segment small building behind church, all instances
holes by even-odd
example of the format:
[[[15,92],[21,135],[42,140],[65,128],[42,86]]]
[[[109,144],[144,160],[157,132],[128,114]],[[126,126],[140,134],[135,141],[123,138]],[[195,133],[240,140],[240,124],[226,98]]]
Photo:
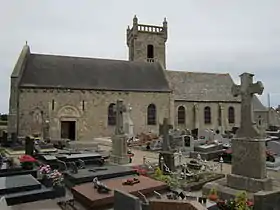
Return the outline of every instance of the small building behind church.
[[[233,81],[229,74],[223,74],[180,71],[171,71],[166,69],[166,43],[168,36],[168,28],[166,18],[161,26],[139,24],[137,17],[133,17],[133,27],[127,29],[128,61],[122,60],[88,58],[59,55],[38,54],[33,52],[28,45],[24,46],[11,76],[11,85],[9,111],[8,133],[16,133],[20,136],[35,135],[53,139],[90,140],[96,137],[112,135],[116,124],[116,117],[114,106],[118,99],[122,99],[125,105],[132,107],[131,118],[134,124],[134,131],[136,135],[142,132],[153,132],[158,133],[159,125],[166,116],[176,128],[199,129],[218,129],[222,131],[230,130],[234,127],[238,127],[240,123],[240,98],[232,97],[231,90]]]

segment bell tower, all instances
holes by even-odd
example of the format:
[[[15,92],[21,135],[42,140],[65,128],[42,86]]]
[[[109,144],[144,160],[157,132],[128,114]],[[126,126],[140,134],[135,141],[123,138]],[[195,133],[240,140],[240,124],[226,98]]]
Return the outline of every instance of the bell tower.
[[[127,45],[129,49],[129,61],[135,61],[154,62],[158,62],[162,65],[165,70],[166,67],[166,52],[167,30],[167,22],[165,17],[162,26],[157,26],[142,24],[138,24],[138,19],[135,15],[133,19],[133,25],[131,29],[128,25],[127,32]]]

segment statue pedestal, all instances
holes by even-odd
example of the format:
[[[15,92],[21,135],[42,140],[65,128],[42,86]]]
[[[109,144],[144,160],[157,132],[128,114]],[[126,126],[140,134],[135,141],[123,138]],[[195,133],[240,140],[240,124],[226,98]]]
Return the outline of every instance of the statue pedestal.
[[[247,191],[249,199],[253,199],[257,206],[262,206],[268,204],[274,206],[276,205],[274,199],[276,195],[279,196],[280,194],[279,182],[271,179],[267,177],[266,164],[266,152],[265,139],[238,138],[232,140],[232,149],[233,153],[232,160],[232,174],[228,174],[226,178],[205,184],[203,187],[203,194],[205,195],[209,194],[209,191],[213,188],[217,190],[219,198],[227,200],[235,198],[236,194],[242,191]]]
[[[231,144],[232,142],[232,174],[258,179],[264,179],[267,177],[266,164],[266,150],[265,139],[255,139],[239,138],[235,138],[237,139],[232,139]]]
[[[163,157],[164,162],[166,165],[170,170],[171,171],[175,171],[175,162],[174,153],[169,151],[161,151],[159,154],[159,166],[161,167],[161,157]],[[159,168],[163,171],[165,171],[164,168],[162,169],[163,168]]]
[[[268,191],[272,189],[272,180],[267,178],[266,161],[266,150],[265,139],[255,139],[237,138],[232,140],[232,149],[233,153],[232,160],[232,173],[227,176],[227,186],[237,189],[244,190],[251,192],[257,192],[263,190]]]
[[[129,160],[127,152],[127,136],[125,135],[116,135],[112,137],[112,152],[110,155],[110,161],[113,163],[120,164],[120,165],[124,164],[128,164],[129,162]]]

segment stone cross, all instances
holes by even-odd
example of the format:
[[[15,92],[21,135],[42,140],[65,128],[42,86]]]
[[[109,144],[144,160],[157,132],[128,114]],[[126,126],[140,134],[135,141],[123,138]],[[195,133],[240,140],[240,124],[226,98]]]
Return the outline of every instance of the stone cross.
[[[134,137],[134,125],[132,120],[130,116],[131,116],[132,107],[128,103],[126,110],[127,111],[123,114],[124,118],[124,131],[128,136],[128,138],[130,138]]]
[[[255,75],[248,73],[244,73],[240,75],[241,81],[241,85],[233,85],[232,89],[232,93],[234,97],[241,96],[241,122],[240,127],[237,132],[237,137],[247,137],[251,138],[258,137],[261,135],[258,131],[254,122],[253,115],[252,102],[253,96],[255,93],[260,95],[262,94],[264,89],[263,84],[259,81],[255,83],[253,83],[253,76]]]
[[[126,112],[126,108],[124,104],[123,106],[123,101],[121,100],[117,100],[116,107],[115,105],[116,119],[116,123],[115,134],[118,135],[123,135],[124,133],[124,127],[123,116],[123,112]]]
[[[168,118],[164,118],[161,131],[162,131],[163,138],[162,149],[164,151],[170,151],[169,133],[170,128],[171,126],[169,125]]]

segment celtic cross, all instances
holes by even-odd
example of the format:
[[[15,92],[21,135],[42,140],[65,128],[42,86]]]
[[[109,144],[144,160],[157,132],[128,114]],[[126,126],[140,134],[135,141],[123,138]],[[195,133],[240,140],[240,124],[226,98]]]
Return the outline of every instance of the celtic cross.
[[[252,138],[261,136],[254,122],[253,116],[252,101],[254,94],[262,95],[264,89],[263,84],[259,81],[255,83],[253,83],[253,76],[255,75],[248,73],[244,73],[240,75],[241,81],[241,85],[233,85],[232,89],[232,93],[234,97],[241,96],[241,120],[240,127],[237,132],[237,137],[247,137]]]

